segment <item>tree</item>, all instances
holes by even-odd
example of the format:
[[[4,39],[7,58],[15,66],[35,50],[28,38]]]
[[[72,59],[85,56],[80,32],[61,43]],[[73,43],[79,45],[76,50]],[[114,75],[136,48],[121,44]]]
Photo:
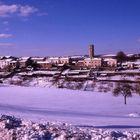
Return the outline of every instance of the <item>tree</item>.
[[[27,66],[25,67],[32,66],[34,63],[34,61],[30,59],[27,60],[25,65]]]
[[[29,59],[27,60],[25,66],[26,64],[26,68],[28,67],[32,67],[35,71],[37,68],[41,68],[40,67],[37,63],[37,62],[32,61],[34,60]]]
[[[116,56],[117,61],[120,63],[125,62],[127,60],[127,56],[126,55],[123,51],[119,51]]]
[[[125,83],[117,83],[117,84],[113,91],[113,95],[115,96],[119,96],[120,94],[123,95],[124,99],[124,104],[126,104],[126,101],[127,97],[132,97],[132,93],[134,89],[133,86],[129,85],[131,84]]]

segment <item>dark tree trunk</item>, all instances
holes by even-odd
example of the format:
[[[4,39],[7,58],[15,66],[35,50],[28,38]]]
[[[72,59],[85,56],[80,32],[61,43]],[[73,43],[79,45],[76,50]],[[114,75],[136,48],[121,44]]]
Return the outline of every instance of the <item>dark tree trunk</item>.
[[[126,100],[127,96],[124,96],[124,103],[126,106]]]

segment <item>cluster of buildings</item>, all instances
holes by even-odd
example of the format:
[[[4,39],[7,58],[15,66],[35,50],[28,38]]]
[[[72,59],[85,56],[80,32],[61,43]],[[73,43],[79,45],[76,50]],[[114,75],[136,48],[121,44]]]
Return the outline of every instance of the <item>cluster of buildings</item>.
[[[80,60],[77,62],[77,66],[81,67],[85,68],[83,67],[89,68],[93,68],[108,67],[117,67],[117,59],[112,57],[112,56],[106,58],[100,57],[95,57],[94,52],[94,45],[90,45],[89,48],[89,57],[82,59],[84,60]]]
[[[117,60],[115,56],[116,55],[112,56],[107,55],[101,56],[96,57],[94,54],[94,45],[90,45],[89,48],[89,55],[87,56],[77,56],[59,57],[22,57],[4,56],[0,57],[0,70],[1,70],[9,68],[13,69],[17,67],[18,65],[18,68],[26,68],[28,63],[32,61],[34,63],[38,65],[38,68],[43,69],[51,69],[54,67],[62,67],[65,65],[66,65],[73,68],[74,69],[87,69],[96,68],[107,67],[116,68],[118,63],[117,64]],[[133,65],[133,63],[130,64]]]
[[[18,67],[19,68],[25,68],[27,67],[27,63],[31,63],[31,61],[33,65],[33,63],[35,64],[39,67],[37,68],[44,69],[51,69],[52,67],[62,65],[62,66],[70,63],[69,62],[70,57],[19,57],[7,56],[3,56],[5,57],[0,57],[0,70],[6,69],[8,68],[12,68],[10,69]]]

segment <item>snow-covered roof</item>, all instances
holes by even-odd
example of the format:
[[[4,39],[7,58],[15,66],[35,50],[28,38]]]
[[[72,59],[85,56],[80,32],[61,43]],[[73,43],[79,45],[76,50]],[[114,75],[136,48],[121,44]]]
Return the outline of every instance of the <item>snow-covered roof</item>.
[[[27,60],[31,57],[20,57],[21,60]]]
[[[22,62],[24,63],[28,60],[26,59],[22,59],[24,60],[19,60],[19,62]]]
[[[115,54],[108,54],[104,55],[100,55],[103,57],[113,57],[117,55]]]
[[[70,58],[84,58],[84,56],[78,55],[73,55],[75,56],[70,56]]]
[[[104,61],[117,61],[117,59],[113,58],[104,58]]]
[[[16,63],[18,61],[13,60],[15,61],[11,61],[10,63]]]
[[[46,64],[51,63],[51,62],[47,60],[45,61],[39,61],[36,63],[41,64]]]
[[[5,61],[9,62],[13,60],[14,59],[6,59],[3,61]]]
[[[68,57],[60,57],[60,59],[64,59],[63,60],[65,59],[68,60],[70,58]]]
[[[12,56],[5,56],[3,57],[9,58]]]
[[[59,57],[49,57],[48,59],[54,60],[59,59],[61,58]]]
[[[84,60],[86,61],[90,61],[99,60],[101,61],[103,59],[99,58],[91,58],[93,59],[89,58],[85,58]]]
[[[32,60],[44,60],[44,57],[31,57]]]

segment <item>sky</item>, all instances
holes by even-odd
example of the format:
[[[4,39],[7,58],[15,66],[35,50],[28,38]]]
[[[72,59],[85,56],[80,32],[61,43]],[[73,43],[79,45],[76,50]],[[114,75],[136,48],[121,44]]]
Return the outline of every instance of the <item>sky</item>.
[[[140,0],[0,0],[0,55],[28,56],[52,56],[83,55],[88,54],[88,47],[91,43],[95,45],[95,54],[114,54],[119,51],[123,51],[126,53],[140,53]]]

